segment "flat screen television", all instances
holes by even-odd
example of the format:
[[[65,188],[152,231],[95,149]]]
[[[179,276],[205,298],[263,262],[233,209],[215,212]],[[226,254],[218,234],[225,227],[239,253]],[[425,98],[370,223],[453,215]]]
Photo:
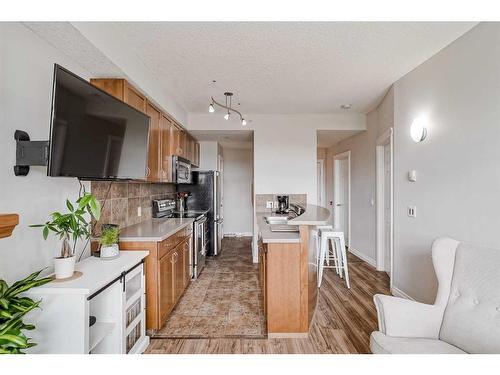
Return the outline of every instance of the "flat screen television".
[[[92,85],[88,82],[56,64],[55,64],[49,151],[48,176],[55,176],[77,177],[84,180],[144,180],[146,175],[148,138],[150,120],[148,116]]]

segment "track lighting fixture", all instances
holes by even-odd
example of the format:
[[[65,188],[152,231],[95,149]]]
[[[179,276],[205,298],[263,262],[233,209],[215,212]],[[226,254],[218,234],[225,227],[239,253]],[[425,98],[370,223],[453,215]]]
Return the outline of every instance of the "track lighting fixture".
[[[224,118],[225,120],[229,120],[230,116],[231,116],[231,112],[234,112],[238,114],[240,118],[241,123],[242,127],[247,125],[247,121],[244,119],[242,114],[237,110],[232,108],[232,99],[233,93],[231,92],[226,92],[224,93],[225,97],[225,105],[215,101],[213,97],[211,98],[212,102],[209,105],[208,111],[211,113],[215,112],[215,105],[227,110],[227,113],[225,113]]]

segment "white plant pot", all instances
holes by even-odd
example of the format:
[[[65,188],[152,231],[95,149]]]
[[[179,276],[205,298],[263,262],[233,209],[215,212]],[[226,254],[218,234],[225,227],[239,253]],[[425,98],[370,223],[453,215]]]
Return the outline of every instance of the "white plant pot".
[[[114,245],[106,246],[101,246],[100,253],[100,257],[103,259],[113,259],[119,256],[119,248],[118,244],[112,244]]]
[[[76,256],[71,256],[73,257],[63,258],[54,258],[54,262],[55,276],[56,279],[63,279],[71,277],[73,275],[75,268]]]

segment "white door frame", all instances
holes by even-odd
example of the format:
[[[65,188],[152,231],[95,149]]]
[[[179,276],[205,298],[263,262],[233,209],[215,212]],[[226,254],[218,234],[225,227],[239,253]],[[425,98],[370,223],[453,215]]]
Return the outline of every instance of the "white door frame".
[[[391,162],[390,166],[391,174],[391,209],[390,213],[391,217],[390,236],[390,285],[391,291],[393,284],[394,260],[393,238],[394,232],[394,156],[393,127],[390,128],[377,138],[376,153],[376,192],[377,196],[376,203],[376,266],[377,270],[382,271],[386,270],[384,248],[384,209],[385,205],[384,200],[384,146],[389,144],[391,149]]]
[[[321,201],[321,206],[326,208],[326,186],[325,165],[325,159],[318,159],[316,162],[320,164],[321,174],[321,180],[319,184],[321,188],[320,196],[318,196],[318,206]]]
[[[334,184],[333,221],[334,228],[339,226],[339,216],[337,213],[337,206],[339,199],[339,170],[338,166],[339,160],[347,158],[348,166],[348,227],[348,231],[346,245],[349,249],[351,241],[351,151],[349,150],[344,152],[337,154],[333,156],[333,168]]]

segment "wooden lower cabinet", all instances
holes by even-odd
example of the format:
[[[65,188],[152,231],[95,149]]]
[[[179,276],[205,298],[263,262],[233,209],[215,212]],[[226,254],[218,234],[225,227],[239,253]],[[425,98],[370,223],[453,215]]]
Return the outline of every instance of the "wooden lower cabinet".
[[[174,253],[170,252],[162,257],[159,261],[158,283],[159,289],[158,291],[159,295],[159,317],[160,321],[165,321],[175,305],[175,293],[174,288],[175,276]]]
[[[260,239],[258,244],[259,260],[259,278],[261,293],[261,302],[263,311],[265,316],[267,313],[267,287],[266,283],[267,273],[267,245],[263,244]]]
[[[300,226],[300,243],[263,243],[259,239],[259,274],[264,312],[267,322],[268,338],[282,337],[306,337],[316,308],[317,300],[317,278],[316,261],[317,253],[314,240],[310,236],[310,226]]]
[[[161,329],[165,323],[168,317],[189,284],[191,278],[189,272],[189,266],[190,246],[192,242],[192,226],[188,226],[180,230],[176,233],[168,238],[160,242],[126,241],[121,241],[119,245],[121,250],[148,250],[149,254],[145,261],[146,285],[146,329],[154,331]]]

